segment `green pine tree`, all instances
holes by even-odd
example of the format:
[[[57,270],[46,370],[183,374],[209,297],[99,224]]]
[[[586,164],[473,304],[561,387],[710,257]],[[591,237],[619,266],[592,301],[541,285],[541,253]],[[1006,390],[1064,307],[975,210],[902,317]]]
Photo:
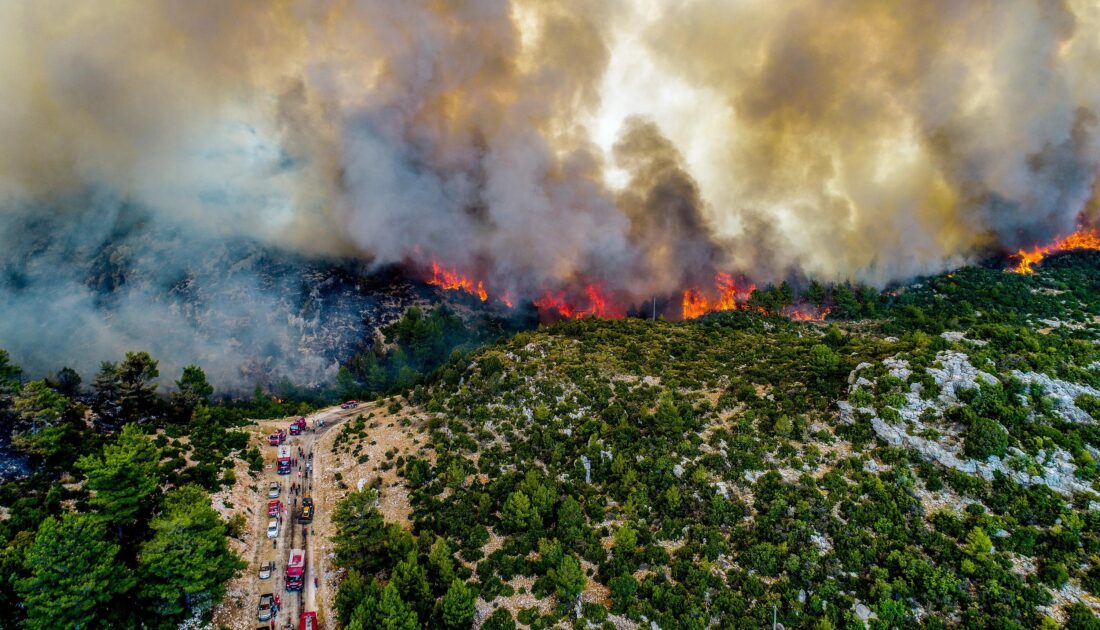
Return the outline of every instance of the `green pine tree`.
[[[404,559],[399,563],[393,572],[391,583],[395,584],[402,599],[415,609],[420,619],[427,619],[431,609],[431,605],[434,600],[432,596],[426,570],[418,564],[416,550],[410,550]]]
[[[12,431],[14,444],[23,451],[45,457],[56,455],[68,446],[65,437],[73,430],[71,424],[67,422],[65,417],[70,407],[69,399],[50,388],[45,380],[28,382],[14,399],[14,407],[18,417]]]
[[[96,627],[104,623],[109,612],[108,606],[116,596],[129,590],[136,582],[126,567],[116,560],[120,546],[105,539],[104,526],[92,516],[67,512],[59,519],[50,516],[42,522],[33,543],[27,550],[23,563],[30,576],[16,581],[16,590],[22,597],[26,607],[26,627],[33,629],[82,628]]]
[[[245,565],[228,546],[226,526],[217,512],[210,508],[210,496],[198,486],[189,485],[173,491],[165,497],[165,508],[162,514],[151,521],[152,538],[142,545],[139,556],[140,572],[143,578],[140,592],[155,603],[158,614],[176,616],[188,609],[193,595],[205,594],[216,600],[220,598],[222,585]]]
[[[384,630],[419,630],[419,625],[416,614],[408,604],[403,601],[394,583],[392,581],[383,589],[379,610],[381,621],[380,627]]]
[[[571,556],[565,556],[556,569],[551,570],[550,574],[556,589],[558,600],[561,604],[573,605],[584,591],[587,581],[579,561]]]
[[[521,490],[517,490],[509,495],[504,504],[501,517],[502,523],[507,530],[514,532],[526,531],[534,525],[538,519],[538,515],[526,494]]]
[[[443,538],[437,537],[428,556],[429,573],[435,592],[439,593],[449,586],[454,577],[454,561],[450,547]]]
[[[78,462],[78,467],[85,471],[87,478],[86,487],[93,492],[89,501],[106,521],[121,528],[134,523],[148,511],[149,498],[159,485],[158,465],[159,457],[158,450],[136,425],[130,424],[124,427],[116,441],[104,447],[101,454],[82,457]]]
[[[571,496],[566,496],[558,510],[557,538],[566,545],[571,547],[581,542],[584,538],[586,521],[583,511],[579,502]]]
[[[471,627],[474,617],[475,611],[473,595],[468,587],[460,580],[454,579],[442,600],[441,606],[443,623],[448,628],[458,629]]]

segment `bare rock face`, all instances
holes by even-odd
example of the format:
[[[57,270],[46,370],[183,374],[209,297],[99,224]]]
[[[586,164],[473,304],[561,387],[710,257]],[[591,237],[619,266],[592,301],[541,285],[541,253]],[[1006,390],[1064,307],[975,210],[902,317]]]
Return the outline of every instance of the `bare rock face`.
[[[1013,376],[1025,384],[1037,384],[1042,387],[1044,395],[1052,399],[1055,412],[1068,422],[1091,423],[1097,421],[1083,410],[1076,406],[1075,401],[1078,396],[1085,395],[1100,397],[1100,390],[1087,386],[1055,379],[1045,374],[1030,372],[1013,371]]]
[[[872,407],[857,408],[849,401],[840,401],[838,405],[842,422],[856,422],[856,411],[870,416],[871,427],[880,438],[890,445],[915,450],[925,459],[943,466],[992,480],[998,472],[1023,485],[1045,485],[1054,491],[1067,496],[1075,492],[1091,492],[1091,485],[1077,478],[1072,454],[1060,448],[1042,452],[1036,463],[1042,474],[1034,475],[1009,465],[1007,461],[993,455],[983,462],[963,456],[958,428],[941,423],[929,428],[924,419],[931,415],[938,418],[947,410],[960,404],[957,394],[964,390],[976,388],[982,383],[994,384],[1000,382],[996,377],[973,366],[966,354],[955,351],[941,351],[934,366],[926,369],[940,388],[939,396],[930,400],[922,398],[919,384],[915,384],[905,394],[905,404],[897,410],[902,420],[895,423],[886,422]],[[1044,393],[1054,400],[1056,413],[1068,420],[1078,422],[1093,422],[1092,418],[1073,403],[1079,394],[1100,395],[1094,388],[1058,380],[1043,374],[1016,372],[1012,375],[1025,383],[1036,383],[1042,386]],[[882,362],[894,377],[910,376],[908,363],[894,356]],[[856,375],[865,368],[861,365],[848,377],[854,391],[867,378]],[[1022,452],[1012,448],[1010,456],[1025,456]]]

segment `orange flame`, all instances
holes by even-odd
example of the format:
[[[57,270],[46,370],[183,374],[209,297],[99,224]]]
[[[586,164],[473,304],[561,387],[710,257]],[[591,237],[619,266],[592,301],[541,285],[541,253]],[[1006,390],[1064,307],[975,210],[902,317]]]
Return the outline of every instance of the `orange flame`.
[[[698,288],[689,288],[683,292],[681,304],[683,319],[693,319],[712,312],[735,310],[744,310],[749,297],[756,288],[754,284],[750,284],[745,287],[738,287],[732,275],[724,272],[718,272],[715,277],[715,287],[718,297],[712,301]]]
[[[786,314],[792,321],[823,321],[831,311],[831,308],[827,307],[820,308],[814,307],[808,304],[803,304],[787,308]]]
[[[1034,265],[1038,264],[1049,255],[1056,252],[1076,250],[1100,250],[1100,235],[1095,228],[1082,228],[1067,236],[1057,240],[1053,244],[1044,246],[1037,246],[1030,250],[1021,249],[1016,254],[1019,263],[1007,270],[1015,273],[1027,275],[1034,273]]]
[[[594,284],[588,284],[585,288],[585,304],[583,308],[578,304],[571,302],[563,290],[553,293],[549,291],[545,292],[542,297],[534,301],[534,305],[542,312],[551,314],[569,319],[580,319],[588,317],[595,317],[605,319],[620,319],[626,314],[604,295],[600,287]]]
[[[446,290],[461,290],[469,294],[478,296],[481,301],[487,301],[489,296],[482,281],[476,281],[452,269],[445,269],[433,259],[432,266],[432,276],[425,280],[429,285],[437,286]]]

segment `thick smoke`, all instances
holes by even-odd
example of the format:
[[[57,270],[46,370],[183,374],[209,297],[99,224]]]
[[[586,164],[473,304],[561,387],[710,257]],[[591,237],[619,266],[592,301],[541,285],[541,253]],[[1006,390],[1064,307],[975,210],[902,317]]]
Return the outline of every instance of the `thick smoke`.
[[[244,239],[314,255],[354,256],[378,264],[439,262],[484,279],[491,292],[520,299],[592,282],[628,302],[706,284],[719,269],[770,282],[793,274],[883,283],[952,266],[975,256],[1045,241],[1097,216],[1100,9],[1086,0],[794,0],[786,3],[751,0],[468,0],[461,2],[366,0],[82,0],[38,0],[0,4],[0,138],[0,244],[21,280],[2,285],[5,319],[0,346],[22,344],[24,358],[50,354],[69,326],[87,329],[89,354],[149,345],[172,314],[140,314],[156,297],[133,290],[109,305],[79,263],[102,253],[119,205],[143,209],[139,235],[125,240],[131,260],[170,260],[164,274],[193,269],[204,253]],[[35,336],[17,332],[38,313],[55,309],[62,294],[66,314]],[[179,343],[201,348],[204,337],[184,331]],[[241,293],[250,291],[248,275],[237,274]],[[28,247],[45,229],[50,243]]]

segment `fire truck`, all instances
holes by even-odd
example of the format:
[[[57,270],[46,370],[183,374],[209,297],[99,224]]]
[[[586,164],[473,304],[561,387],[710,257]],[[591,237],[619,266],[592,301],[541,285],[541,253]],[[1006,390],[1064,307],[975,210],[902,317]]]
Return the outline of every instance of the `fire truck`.
[[[300,417],[289,426],[290,435],[300,435],[307,425],[305,417]]]
[[[282,445],[286,438],[286,431],[280,430],[275,433],[269,435],[269,444],[273,446],[277,446]]]
[[[291,473],[291,458],[290,451],[288,446],[283,445],[279,447],[277,458],[277,473],[281,475],[287,475]]]
[[[305,581],[306,564],[306,553],[304,549],[291,549],[286,571],[286,591],[299,591],[303,589]]]
[[[300,630],[317,630],[318,627],[317,622],[317,613],[312,611],[302,612],[300,619]]]

